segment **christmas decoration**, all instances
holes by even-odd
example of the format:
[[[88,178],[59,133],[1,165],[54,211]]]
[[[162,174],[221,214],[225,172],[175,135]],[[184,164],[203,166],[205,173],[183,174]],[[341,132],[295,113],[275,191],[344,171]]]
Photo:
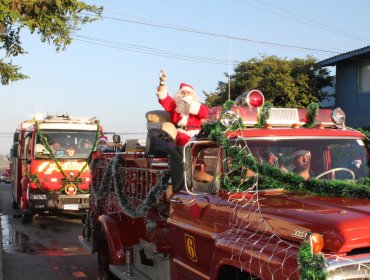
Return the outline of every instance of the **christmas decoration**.
[[[316,118],[319,110],[319,106],[318,104],[313,102],[314,103],[310,103],[307,108],[307,120],[304,126],[305,127],[310,128],[314,127],[315,121]]]
[[[322,253],[317,254],[313,254],[312,250],[307,242],[303,242],[298,252],[298,264],[300,268],[301,272],[300,279],[303,280],[327,280],[327,274],[326,270],[327,264]]]
[[[68,195],[69,194],[74,191],[66,190],[66,186],[73,186],[77,189],[75,193],[88,193],[88,190],[82,190],[77,186],[80,182],[80,177],[83,172],[88,166],[88,162],[86,161],[82,168],[79,171],[75,178],[68,178],[60,163],[56,157],[53,150],[50,146],[46,138],[44,133],[40,127],[38,121],[35,121],[36,131],[40,138],[41,142],[49,154],[52,160],[56,165],[56,167],[63,177],[63,184],[61,188],[57,190],[53,191],[46,191],[49,193],[61,192],[65,191]],[[38,174],[29,174],[30,182],[35,183],[39,189],[45,191],[42,187],[41,183],[37,175]],[[99,131],[99,124],[97,124],[96,136],[98,135]],[[96,143],[96,138],[93,147],[94,150]],[[73,152],[74,154],[74,149]]]

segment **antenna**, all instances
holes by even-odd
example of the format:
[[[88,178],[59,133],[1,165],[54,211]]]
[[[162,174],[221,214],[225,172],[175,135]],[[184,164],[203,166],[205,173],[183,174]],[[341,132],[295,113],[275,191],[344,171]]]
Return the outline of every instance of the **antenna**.
[[[231,89],[230,80],[231,64],[231,35],[229,35],[229,50],[228,67],[228,100],[232,99],[231,98]]]

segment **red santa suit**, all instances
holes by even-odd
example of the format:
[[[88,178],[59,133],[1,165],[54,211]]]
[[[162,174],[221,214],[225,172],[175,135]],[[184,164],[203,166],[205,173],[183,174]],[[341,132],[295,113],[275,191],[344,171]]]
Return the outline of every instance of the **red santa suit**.
[[[209,113],[209,109],[207,106],[200,103],[199,98],[191,86],[182,82],[180,85],[180,92],[173,97],[169,96],[166,86],[161,91],[157,90],[157,94],[159,102],[166,111],[170,113],[170,121],[179,129],[176,137],[176,142],[178,146],[184,146],[189,140],[193,136],[199,133],[202,122],[202,119],[206,119]]]

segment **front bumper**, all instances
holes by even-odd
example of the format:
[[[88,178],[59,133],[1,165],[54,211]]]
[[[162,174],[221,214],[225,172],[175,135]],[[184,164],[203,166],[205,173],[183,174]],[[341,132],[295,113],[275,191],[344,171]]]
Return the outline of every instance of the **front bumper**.
[[[328,271],[328,280],[344,280],[349,279],[351,280],[370,279],[370,257],[368,253],[364,255],[360,255],[343,258],[338,258],[334,260],[328,260],[329,265],[327,269]]]
[[[44,211],[49,210],[58,210],[77,211],[87,209],[89,208],[89,194],[78,194],[69,196],[61,194],[29,194],[29,200],[28,209]]]

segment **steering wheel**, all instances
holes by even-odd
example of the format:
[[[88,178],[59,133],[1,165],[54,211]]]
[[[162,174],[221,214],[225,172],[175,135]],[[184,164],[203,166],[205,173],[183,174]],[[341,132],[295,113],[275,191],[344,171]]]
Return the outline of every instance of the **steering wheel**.
[[[328,173],[333,173],[334,175],[334,180],[335,178],[335,173],[339,171],[344,171],[350,173],[352,176],[352,180],[356,179],[355,178],[355,175],[353,171],[347,168],[343,168],[339,167],[340,168],[334,168],[326,171],[316,176],[315,178],[319,179],[320,178],[325,175],[330,174]]]

